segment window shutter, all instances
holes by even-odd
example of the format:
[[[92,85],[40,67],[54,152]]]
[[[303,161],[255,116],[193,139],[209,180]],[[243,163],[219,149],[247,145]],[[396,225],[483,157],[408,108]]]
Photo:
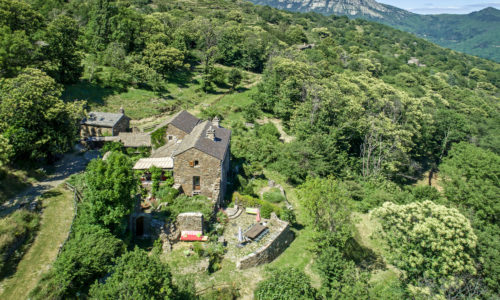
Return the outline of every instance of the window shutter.
[[[189,165],[192,167],[194,167],[194,161],[189,161]]]

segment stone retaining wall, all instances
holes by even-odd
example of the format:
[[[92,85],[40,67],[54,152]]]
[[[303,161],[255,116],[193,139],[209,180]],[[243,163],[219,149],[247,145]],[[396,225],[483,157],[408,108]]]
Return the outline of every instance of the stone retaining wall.
[[[274,236],[269,243],[260,248],[254,252],[244,257],[237,262],[237,269],[245,269],[257,266],[262,264],[269,263],[279,256],[294,239],[294,235],[290,228],[289,223],[278,219],[274,213],[272,218],[276,218],[276,220],[280,225],[280,229],[274,233]]]

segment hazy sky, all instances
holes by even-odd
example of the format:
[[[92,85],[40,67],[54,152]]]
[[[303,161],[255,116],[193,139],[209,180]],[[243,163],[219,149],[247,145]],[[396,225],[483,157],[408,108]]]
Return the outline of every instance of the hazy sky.
[[[423,14],[434,14],[445,13],[462,14],[480,10],[487,7],[494,7],[500,10],[500,1],[496,0],[441,0],[437,1],[421,0],[377,0],[377,2],[388,4],[416,13]]]

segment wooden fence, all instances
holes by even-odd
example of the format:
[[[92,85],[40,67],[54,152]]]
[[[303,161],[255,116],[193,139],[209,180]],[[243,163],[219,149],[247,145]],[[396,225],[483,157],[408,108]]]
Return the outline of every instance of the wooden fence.
[[[59,248],[58,255],[59,256],[68,240],[70,239],[72,233],[74,222],[77,216],[78,212],[78,203],[83,201],[83,198],[81,194],[76,187],[66,182],[65,185],[66,188],[73,192],[74,212],[73,218],[70,227],[70,231],[69,229],[68,235],[62,244]]]

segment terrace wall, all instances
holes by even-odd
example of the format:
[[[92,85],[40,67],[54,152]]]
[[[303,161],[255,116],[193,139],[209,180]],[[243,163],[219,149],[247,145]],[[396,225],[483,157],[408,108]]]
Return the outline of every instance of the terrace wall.
[[[290,228],[289,223],[278,219],[273,214],[273,218],[276,218],[280,225],[280,230],[274,233],[274,236],[269,243],[250,254],[244,257],[237,262],[237,269],[245,269],[257,266],[263,264],[272,262],[276,258],[283,252],[294,239],[294,235]]]

